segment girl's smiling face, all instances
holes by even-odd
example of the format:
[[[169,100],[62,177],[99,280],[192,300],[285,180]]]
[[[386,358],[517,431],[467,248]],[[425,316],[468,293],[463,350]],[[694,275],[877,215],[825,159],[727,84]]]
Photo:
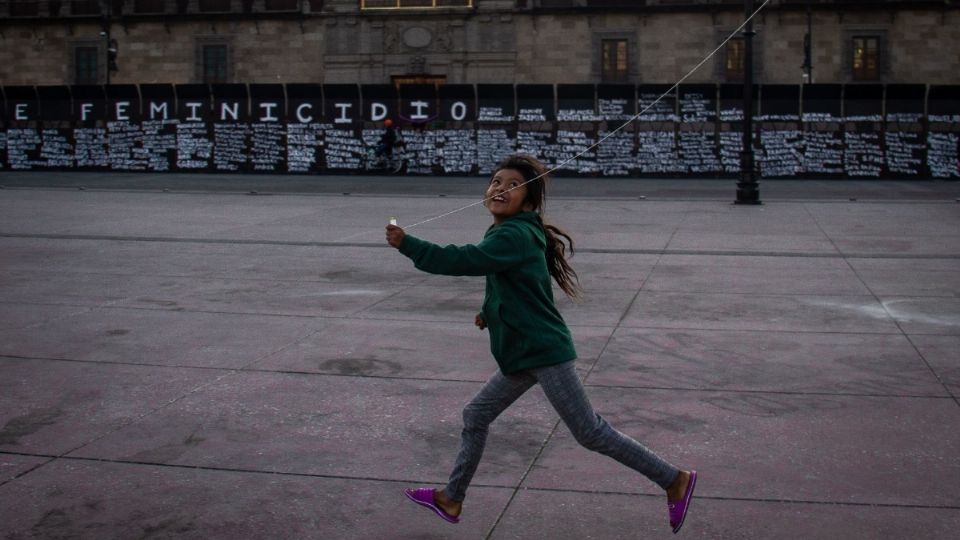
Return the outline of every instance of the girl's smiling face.
[[[485,205],[494,218],[494,223],[499,224],[506,219],[527,210],[532,210],[526,202],[527,190],[524,176],[516,169],[501,169],[496,172],[490,182],[485,194]]]

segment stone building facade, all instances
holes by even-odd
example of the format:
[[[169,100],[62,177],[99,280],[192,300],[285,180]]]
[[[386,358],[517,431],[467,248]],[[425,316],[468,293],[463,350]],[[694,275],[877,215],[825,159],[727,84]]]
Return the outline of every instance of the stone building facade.
[[[460,83],[675,83],[742,23],[745,2],[733,0],[4,0],[0,2],[0,85],[47,85],[105,83],[118,83],[289,82],[374,84],[406,81]],[[758,83],[802,83],[806,33],[812,31],[810,62],[815,83],[854,82],[960,84],[960,4],[950,1],[770,0],[755,19],[755,70]],[[742,76],[742,47],[735,38],[686,82],[732,82]],[[109,70],[111,43],[116,50],[116,70]]]

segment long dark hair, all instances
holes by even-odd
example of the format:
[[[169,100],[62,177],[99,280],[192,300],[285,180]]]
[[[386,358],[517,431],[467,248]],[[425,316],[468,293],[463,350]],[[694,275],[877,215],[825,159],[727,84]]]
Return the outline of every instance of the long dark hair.
[[[497,165],[496,171],[507,169],[516,170],[524,177],[526,190],[524,203],[537,212],[546,237],[546,259],[549,272],[560,288],[571,298],[580,298],[582,290],[577,275],[567,260],[567,250],[571,258],[574,254],[574,244],[572,238],[560,228],[544,222],[543,215],[546,199],[547,168],[533,156],[522,154],[516,154],[507,157]]]

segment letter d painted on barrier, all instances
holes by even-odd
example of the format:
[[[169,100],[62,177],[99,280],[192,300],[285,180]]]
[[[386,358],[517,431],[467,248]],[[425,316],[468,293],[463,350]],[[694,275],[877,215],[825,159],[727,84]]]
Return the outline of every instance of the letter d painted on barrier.
[[[388,109],[385,104],[376,102],[372,102],[371,105],[370,117],[373,122],[384,120],[387,116]]]

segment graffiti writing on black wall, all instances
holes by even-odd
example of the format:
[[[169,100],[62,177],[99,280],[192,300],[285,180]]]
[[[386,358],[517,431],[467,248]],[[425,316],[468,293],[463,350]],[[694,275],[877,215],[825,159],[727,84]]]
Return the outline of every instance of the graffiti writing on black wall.
[[[590,176],[709,177],[739,174],[744,112],[740,85],[682,85],[673,89],[664,85],[519,85],[497,84],[432,86],[274,84],[175,85],[145,84],[141,85],[2,87],[3,116],[0,120],[0,168],[7,170],[81,170],[293,173],[358,172],[366,169],[388,118],[397,125],[404,144],[397,149],[411,174],[489,174],[501,158],[514,151],[534,154],[560,174]],[[757,166],[763,178],[960,178],[960,87],[913,85],[763,85],[758,88],[755,112]]]

